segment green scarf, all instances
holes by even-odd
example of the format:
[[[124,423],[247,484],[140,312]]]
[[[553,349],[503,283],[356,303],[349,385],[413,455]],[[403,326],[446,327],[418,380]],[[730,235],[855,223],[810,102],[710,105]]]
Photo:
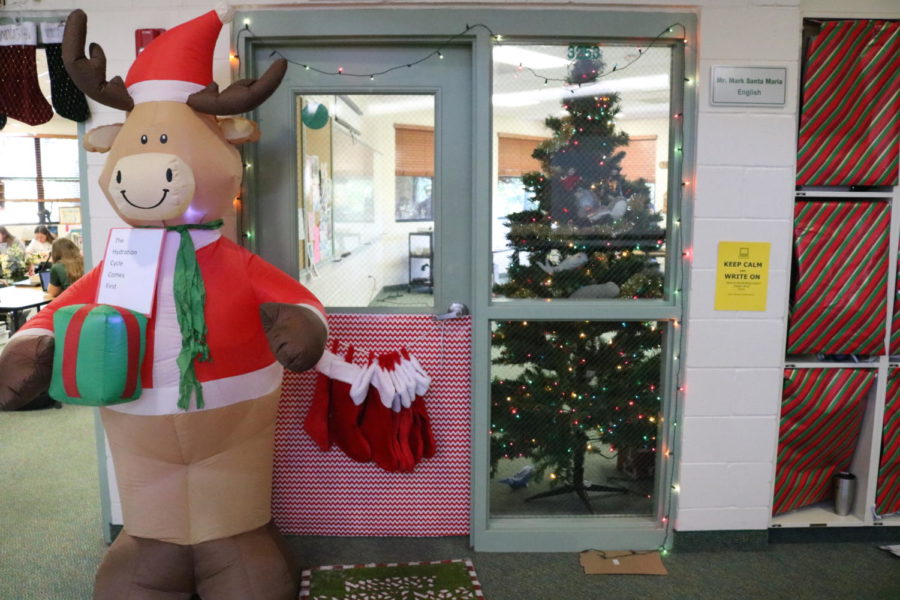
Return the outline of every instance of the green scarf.
[[[177,252],[174,276],[174,297],[177,319],[182,337],[182,348],[176,360],[180,373],[178,408],[188,410],[192,393],[196,392],[196,408],[202,409],[204,404],[202,387],[195,373],[194,360],[209,361],[209,348],[206,341],[207,329],[204,316],[205,289],[196,256],[196,251],[189,230],[212,230],[220,228],[224,223],[221,219],[208,223],[165,226],[166,231],[177,231],[180,235],[180,244]]]

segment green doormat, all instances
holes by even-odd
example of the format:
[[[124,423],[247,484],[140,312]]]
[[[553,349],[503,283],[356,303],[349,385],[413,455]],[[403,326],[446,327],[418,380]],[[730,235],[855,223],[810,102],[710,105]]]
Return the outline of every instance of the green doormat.
[[[447,561],[323,566],[303,571],[300,598],[308,600],[475,600],[484,598],[472,562],[468,559],[456,559]]]

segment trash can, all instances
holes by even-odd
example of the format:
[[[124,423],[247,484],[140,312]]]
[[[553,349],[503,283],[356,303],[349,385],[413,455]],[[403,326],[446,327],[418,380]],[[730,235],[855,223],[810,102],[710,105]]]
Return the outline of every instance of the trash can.
[[[852,509],[854,501],[856,488],[856,476],[848,472],[839,472],[834,475],[834,510],[837,515],[844,516],[849,515]]]

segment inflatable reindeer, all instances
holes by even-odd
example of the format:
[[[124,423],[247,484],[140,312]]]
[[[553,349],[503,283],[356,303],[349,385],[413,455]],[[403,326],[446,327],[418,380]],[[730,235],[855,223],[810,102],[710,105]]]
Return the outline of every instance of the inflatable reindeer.
[[[259,139],[256,124],[240,117],[219,118],[252,110],[272,94],[285,74],[286,61],[278,60],[257,80],[239,80],[220,93],[212,79],[212,53],[223,22],[230,20],[230,9],[220,8],[163,33],[138,56],[125,79],[106,79],[104,52],[94,43],[85,57],[86,15],[78,9],[68,17],[63,44],[64,64],[77,86],[96,102],[127,111],[125,123],[95,128],[83,141],[88,151],[109,152],[99,183],[114,210],[132,228],[163,228],[152,311],[146,319],[143,355],[128,376],[140,378],[142,388],[133,400],[99,408],[114,462],[125,525],[100,565],[95,582],[94,599],[189,599],[195,592],[205,600],[277,600],[297,597],[298,583],[270,514],[273,441],[283,368],[300,371],[314,366],[322,354],[327,331],[322,304],[297,281],[220,235],[221,218],[239,192],[243,164],[234,145]],[[17,409],[48,388],[55,357],[75,361],[72,373],[83,380],[104,375],[78,362],[81,346],[98,343],[100,336],[60,336],[59,316],[81,304],[67,325],[70,329],[79,312],[95,312],[102,271],[98,265],[17,331],[0,357],[0,408]]]

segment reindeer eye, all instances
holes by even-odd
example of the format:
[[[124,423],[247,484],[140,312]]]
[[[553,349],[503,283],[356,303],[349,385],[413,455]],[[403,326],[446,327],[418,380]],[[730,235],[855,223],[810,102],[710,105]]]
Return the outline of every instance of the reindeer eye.
[[[141,143],[143,144],[147,144],[148,140],[147,136],[146,135],[142,135],[140,139]]]
[[[116,174],[116,180],[117,184],[121,184],[122,177],[121,175],[121,171],[117,171]]]
[[[167,134],[162,134],[160,137],[160,142],[163,144],[167,143],[168,139],[168,138]]]
[[[167,169],[166,172],[166,178],[168,182],[171,182],[173,178],[173,173],[171,169]]]

